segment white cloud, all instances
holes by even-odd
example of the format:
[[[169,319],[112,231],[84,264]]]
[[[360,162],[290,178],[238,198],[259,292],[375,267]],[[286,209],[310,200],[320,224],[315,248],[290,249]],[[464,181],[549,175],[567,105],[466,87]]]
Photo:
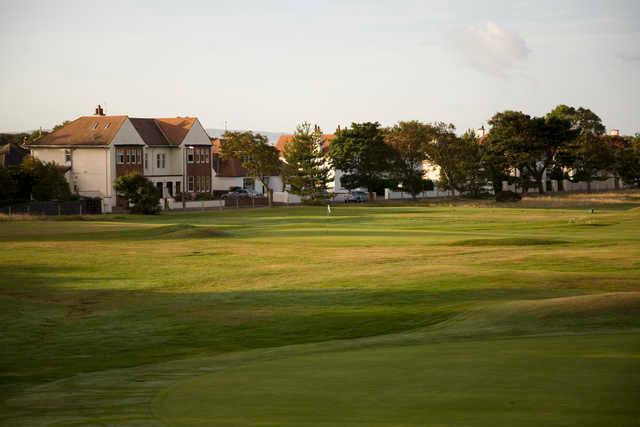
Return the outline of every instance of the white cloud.
[[[485,26],[479,27],[471,26],[453,35],[452,41],[456,50],[469,65],[482,72],[494,75],[503,75],[519,61],[527,57],[530,51],[522,37],[499,26],[493,22],[487,22]]]

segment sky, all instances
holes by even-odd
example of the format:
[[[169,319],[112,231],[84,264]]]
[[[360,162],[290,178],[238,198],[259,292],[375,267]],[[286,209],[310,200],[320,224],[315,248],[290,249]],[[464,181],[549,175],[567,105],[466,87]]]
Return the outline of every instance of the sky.
[[[292,132],[297,124],[305,121],[319,125],[327,133],[352,122],[377,121],[386,126],[405,120],[453,122],[460,133],[484,125],[498,110],[519,110],[535,116],[544,115],[559,103],[590,108],[599,115],[608,129],[619,129],[624,134],[640,133],[640,0],[414,1],[396,0],[382,1],[258,1],[90,1],[62,1],[0,0],[0,131],[22,131],[40,128],[47,129],[65,120],[92,113],[99,102],[109,114],[124,114],[134,117],[197,116],[205,127]]]

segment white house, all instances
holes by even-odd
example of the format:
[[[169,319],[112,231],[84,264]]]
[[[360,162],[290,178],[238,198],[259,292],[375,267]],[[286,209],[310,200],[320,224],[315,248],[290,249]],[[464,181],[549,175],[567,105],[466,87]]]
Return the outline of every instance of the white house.
[[[242,163],[241,159],[232,158],[230,159],[222,159],[220,152],[220,148],[223,141],[219,138],[211,138],[213,154],[212,159],[213,174],[214,174],[212,191],[229,191],[232,187],[241,188],[253,191],[259,194],[266,194],[267,190],[262,183],[247,175],[246,170],[242,167]],[[274,191],[279,192],[283,190],[282,179],[280,176],[268,176],[267,181],[268,187]]]
[[[94,115],[80,117],[61,128],[31,143],[29,147],[34,157],[44,161],[50,161],[69,168],[66,176],[73,192],[82,196],[103,198],[103,212],[109,212],[117,205],[124,205],[124,201],[117,197],[114,188],[114,183],[117,177],[133,172],[141,173],[158,186],[164,197],[171,198],[180,192],[192,195],[201,192],[210,192],[212,184],[211,143],[209,137],[197,118],[191,117],[159,118],[133,118],[123,115],[106,116],[99,105]]]

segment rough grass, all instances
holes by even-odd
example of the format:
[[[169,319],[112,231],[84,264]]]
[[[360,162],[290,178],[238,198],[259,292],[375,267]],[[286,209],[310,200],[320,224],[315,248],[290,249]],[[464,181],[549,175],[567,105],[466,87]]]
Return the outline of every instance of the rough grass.
[[[417,206],[338,206],[329,218],[322,207],[262,209],[225,212],[198,212],[147,217],[131,215],[101,217],[97,220],[0,222],[0,337],[2,382],[0,388],[5,403],[0,404],[0,422],[9,425],[85,424],[150,425],[157,421],[149,412],[151,400],[166,388],[211,369],[234,368],[250,361],[370,347],[405,347],[430,343],[493,340],[503,337],[627,333],[636,339],[640,278],[640,209],[625,207],[600,208],[591,213],[581,207],[528,209],[523,207]],[[593,371],[599,384],[617,378],[606,365]],[[558,357],[574,357],[566,347],[549,344]],[[623,337],[609,342],[633,353]],[[536,364],[536,356],[525,351],[527,363]],[[452,346],[446,353],[458,358]],[[473,344],[465,351],[473,358]],[[514,366],[509,375],[521,375]]]

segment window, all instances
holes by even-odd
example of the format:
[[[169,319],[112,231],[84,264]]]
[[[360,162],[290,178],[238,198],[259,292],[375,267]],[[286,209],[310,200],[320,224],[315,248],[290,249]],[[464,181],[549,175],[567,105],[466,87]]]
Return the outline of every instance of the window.
[[[203,149],[204,153],[205,162],[206,164],[210,163],[210,152],[208,148],[205,148]]]
[[[244,178],[243,181],[243,189],[253,190],[254,188],[254,180],[251,178]]]
[[[95,129],[93,130],[97,129],[98,125],[99,125],[98,122],[94,122],[93,127],[92,125],[92,129]]]
[[[189,192],[193,192],[194,190],[194,176],[189,176],[188,179],[188,190]]]
[[[65,149],[65,162],[70,163],[72,162],[72,153],[70,149]]]
[[[137,162],[137,150],[135,149],[131,149],[130,152],[131,164],[136,164]]]
[[[176,195],[181,193],[181,183],[178,181],[175,183]]]
[[[147,169],[148,169],[148,153],[145,152],[144,155],[144,168]]]
[[[166,155],[167,154],[163,153],[161,155],[161,167],[164,168],[165,168],[166,164]]]
[[[117,149],[116,156],[117,165],[118,164],[124,164],[125,159],[123,158],[125,157],[123,149]]]
[[[107,122],[106,124],[105,122],[104,129],[108,129],[110,126],[110,122]]]
[[[161,155],[158,153],[156,156],[156,166],[159,170],[161,163]]]
[[[187,151],[187,163],[191,164],[194,163],[194,152],[193,148],[189,148]]]
[[[137,154],[137,164],[142,164],[142,149],[138,149],[136,150]]]

